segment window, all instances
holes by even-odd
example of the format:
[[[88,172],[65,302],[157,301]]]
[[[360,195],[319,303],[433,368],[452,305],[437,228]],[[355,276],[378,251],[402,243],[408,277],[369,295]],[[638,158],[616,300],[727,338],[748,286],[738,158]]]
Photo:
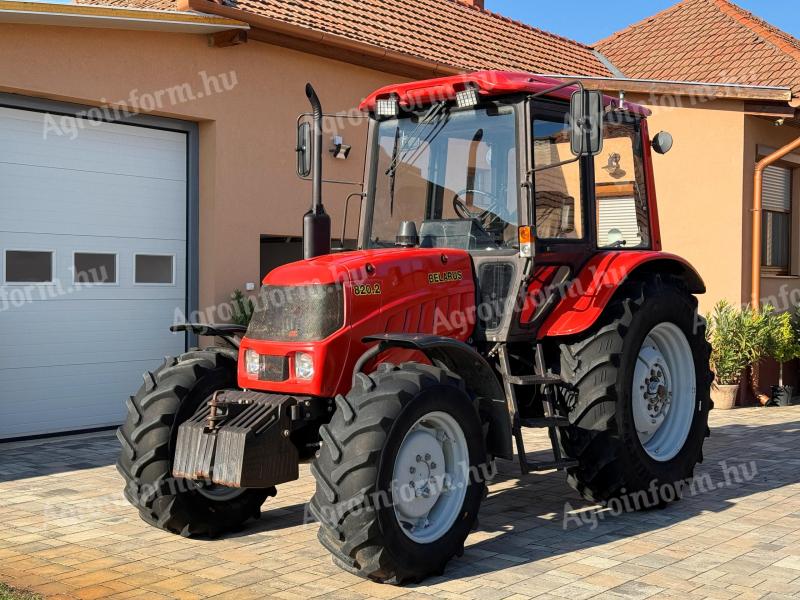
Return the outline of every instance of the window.
[[[171,255],[153,255],[137,254],[135,257],[135,275],[134,282],[138,284],[158,284],[167,285],[174,284],[174,257]]]
[[[489,250],[512,248],[517,244],[518,208],[518,168],[516,150],[516,122],[513,108],[502,104],[491,104],[461,111],[444,106],[429,113],[414,114],[380,122],[375,140],[377,159],[372,200],[373,206],[369,247],[393,247],[402,221],[413,221],[417,227],[421,246]]]
[[[113,284],[117,282],[117,256],[113,253],[101,253],[75,252],[73,256],[73,272],[74,282],[79,283],[102,284]]]
[[[782,166],[771,165],[766,168],[763,175],[762,220],[762,266],[766,272],[778,275],[790,275],[791,234],[792,224],[792,170]]]
[[[562,165],[558,163],[573,159],[570,141],[570,128],[563,114],[557,117],[537,116],[533,126],[534,145],[533,150],[534,167],[538,169],[534,175],[534,196],[536,233],[539,238],[548,239],[580,239],[584,237],[581,187],[582,183],[581,160]]]
[[[5,282],[10,283],[49,283],[53,281],[53,251],[5,250]]]
[[[615,115],[617,122],[606,123],[604,127],[604,150],[594,158],[595,186],[597,217],[597,242],[599,248],[650,248],[648,206],[640,129],[635,121],[619,121],[619,116]]]

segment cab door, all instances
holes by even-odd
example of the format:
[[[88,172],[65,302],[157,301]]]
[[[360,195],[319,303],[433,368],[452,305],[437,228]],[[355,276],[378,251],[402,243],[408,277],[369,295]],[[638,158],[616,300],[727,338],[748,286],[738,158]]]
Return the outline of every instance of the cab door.
[[[528,160],[527,183],[530,222],[535,240],[535,251],[519,320],[521,328],[529,333],[536,328],[559,298],[559,294],[596,250],[594,219],[588,218],[594,214],[593,175],[593,157],[576,158],[572,153],[570,142],[569,105],[565,102],[536,99],[529,102],[527,123],[528,143]]]

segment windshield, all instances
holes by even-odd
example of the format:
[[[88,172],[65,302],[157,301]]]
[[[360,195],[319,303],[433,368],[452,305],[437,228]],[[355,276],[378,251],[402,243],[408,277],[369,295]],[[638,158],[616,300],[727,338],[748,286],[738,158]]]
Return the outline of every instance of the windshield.
[[[445,247],[480,250],[511,248],[517,244],[518,180],[514,108],[507,105],[494,104],[466,110],[451,110],[441,103],[417,115],[383,121],[378,125],[373,214],[369,247],[394,246],[402,221],[414,221],[422,247]]]

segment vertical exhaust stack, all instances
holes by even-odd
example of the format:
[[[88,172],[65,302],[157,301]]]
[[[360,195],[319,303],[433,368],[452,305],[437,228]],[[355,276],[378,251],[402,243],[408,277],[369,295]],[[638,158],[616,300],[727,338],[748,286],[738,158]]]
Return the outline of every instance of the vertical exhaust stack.
[[[322,108],[318,97],[312,85],[308,83],[305,90],[313,111],[313,122],[314,140],[312,146],[312,203],[311,208],[303,217],[303,244],[304,260],[331,253],[331,221],[329,216],[325,211],[322,201]]]

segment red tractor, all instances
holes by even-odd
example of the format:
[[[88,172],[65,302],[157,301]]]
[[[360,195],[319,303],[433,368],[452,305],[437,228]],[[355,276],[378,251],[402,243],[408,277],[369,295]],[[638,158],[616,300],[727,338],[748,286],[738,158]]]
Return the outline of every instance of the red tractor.
[[[450,558],[460,554],[476,521],[494,459],[518,460],[523,473],[564,468],[569,484],[592,502],[608,502],[626,496],[660,505],[673,501],[701,458],[711,403],[709,349],[694,295],[705,292],[701,276],[683,259],[661,251],[651,149],[664,154],[673,143],[668,133],[649,138],[645,108],[567,83],[522,73],[482,72],[386,87],[370,95],[360,107],[369,117],[368,153],[357,250],[331,249],[330,220],[321,202],[322,109],[313,88],[306,86],[313,118],[299,126],[298,170],[313,176],[313,205],[304,218],[304,260],[277,268],[265,277],[250,326],[183,324],[172,329],[221,338],[230,346],[195,349],[146,374],[144,384],[128,404],[128,419],[117,433],[123,447],[118,466],[126,481],[126,495],[148,523],[179,535],[218,535],[260,515],[261,506],[280,484],[298,478],[298,463],[310,460],[317,488],[308,508],[320,524],[319,539],[341,567],[379,582],[404,583],[442,572]],[[521,430],[528,426],[548,429],[554,459],[536,463],[527,459]]]

